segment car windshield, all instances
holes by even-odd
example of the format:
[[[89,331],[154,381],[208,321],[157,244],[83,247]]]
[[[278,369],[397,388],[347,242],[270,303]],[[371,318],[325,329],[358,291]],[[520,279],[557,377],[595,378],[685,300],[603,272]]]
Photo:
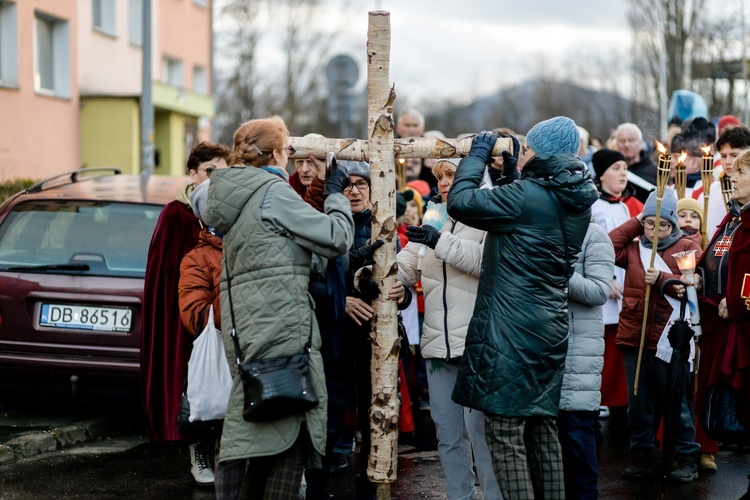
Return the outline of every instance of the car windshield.
[[[152,205],[94,201],[70,201],[44,200],[21,203],[12,210],[0,225],[0,271],[53,273],[60,274],[126,277],[144,277],[149,244],[162,206]]]

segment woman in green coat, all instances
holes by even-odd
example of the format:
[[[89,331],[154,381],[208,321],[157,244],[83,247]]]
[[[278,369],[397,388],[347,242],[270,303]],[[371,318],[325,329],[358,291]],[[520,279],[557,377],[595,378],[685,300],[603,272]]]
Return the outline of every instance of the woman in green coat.
[[[480,189],[485,167],[493,161],[491,154],[498,133],[485,132],[474,137],[469,155],[460,162],[448,200],[448,214],[465,224],[487,232],[477,298],[453,395],[454,402],[483,411],[486,416],[485,430],[503,498],[564,498],[561,456],[555,421],[558,410],[567,346],[568,324],[568,280],[581,248],[590,220],[590,207],[599,196],[586,166],[575,156],[579,143],[579,132],[570,118],[558,117],[538,124],[527,134],[527,142],[534,155],[525,165],[519,181],[517,166],[518,142],[514,148],[515,156],[504,151],[502,171],[491,167],[489,173],[499,179],[494,189]]]
[[[341,193],[349,182],[345,172],[335,169],[326,185],[324,212],[319,212],[303,201],[288,183],[285,167],[288,160],[289,134],[280,117],[247,121],[236,132],[234,138],[233,167],[213,172],[208,197],[208,223],[223,235],[224,267],[220,283],[221,318],[226,352],[234,377],[234,381],[224,423],[216,481],[217,498],[297,499],[303,471],[308,464],[318,464],[325,453],[327,396],[320,348],[321,342],[308,285],[315,254],[329,259],[346,254],[353,241],[353,223],[348,199]],[[248,422],[243,419],[244,394],[237,368],[230,333],[234,327],[237,333],[243,362],[299,354],[311,336],[310,368],[319,404],[314,410],[266,422]],[[231,278],[231,304],[227,278]]]

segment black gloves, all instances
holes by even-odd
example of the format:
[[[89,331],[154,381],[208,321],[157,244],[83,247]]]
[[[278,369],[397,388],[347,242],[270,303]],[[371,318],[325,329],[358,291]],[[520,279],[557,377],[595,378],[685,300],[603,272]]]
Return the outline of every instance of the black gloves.
[[[503,134],[502,137],[509,138],[512,140],[513,146],[513,155],[508,151],[502,151],[503,164],[502,171],[491,167],[488,169],[488,173],[494,185],[500,186],[511,183],[520,177],[520,173],[517,165],[520,147],[517,139],[513,136]]]
[[[504,178],[515,176],[519,175],[518,165],[517,167],[520,147],[519,142],[514,136],[503,134],[503,137],[509,138],[512,140],[513,148],[513,152],[512,154],[506,150],[502,152],[503,164],[502,174]]]
[[[439,230],[429,225],[425,225],[421,226],[407,226],[407,230],[406,235],[410,242],[420,243],[428,246],[434,250],[441,236],[441,234]]]
[[[485,165],[489,164],[493,162],[492,154],[492,150],[499,135],[497,132],[483,131],[473,137],[469,154],[469,156],[473,156],[482,160]]]
[[[349,270],[356,270],[365,265],[365,263],[372,259],[374,252],[384,244],[384,240],[376,240],[375,242],[365,244],[360,247],[349,252]]]
[[[372,272],[370,268],[364,268],[360,274],[359,283],[359,290],[362,299],[368,302],[371,302],[379,296],[380,290],[377,282],[372,280]]]
[[[326,170],[326,184],[324,190],[324,197],[327,197],[332,194],[342,194],[344,189],[348,186],[350,181],[348,176],[344,167],[333,163],[331,167]]]

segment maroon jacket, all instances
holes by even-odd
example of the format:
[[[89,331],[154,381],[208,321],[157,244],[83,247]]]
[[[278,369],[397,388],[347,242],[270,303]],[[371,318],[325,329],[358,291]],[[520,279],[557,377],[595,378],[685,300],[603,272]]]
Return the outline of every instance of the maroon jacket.
[[[609,232],[615,251],[615,264],[626,270],[622,306],[620,314],[616,342],[617,346],[639,347],[642,323],[645,306],[645,272],[640,255],[639,241],[633,239],[643,234],[643,227],[635,217]],[[656,284],[651,287],[647,317],[645,349],[654,350],[672,312],[672,308],[665,298],[660,297],[658,291],[661,284],[668,279],[679,279],[680,271],[672,254],[688,250],[696,250],[700,253],[700,247],[690,239],[682,238],[668,248],[657,252],[674,273],[661,273]],[[671,286],[666,291],[671,296],[675,296]]]
[[[699,343],[701,354],[698,375],[698,388],[695,398],[697,414],[704,413],[706,388],[719,382],[730,384],[741,394],[740,418],[746,428],[750,428],[750,303],[747,298],[750,294],[750,212],[741,212],[741,224],[735,231],[729,251],[728,262],[729,270],[725,296],[706,297],[699,296],[702,329],[703,333]],[[707,248],[712,248],[716,239],[723,234],[723,229],[732,218],[731,214],[726,215]],[[723,298],[727,298],[728,320],[718,316],[718,305]]]
[[[197,243],[200,226],[197,218],[186,203],[175,200],[164,207],[157,222],[148,252],[145,280],[141,345],[141,378],[144,402],[151,440],[157,441],[172,441],[184,439],[177,427],[181,398],[194,338],[181,321],[177,294],[181,260]]]

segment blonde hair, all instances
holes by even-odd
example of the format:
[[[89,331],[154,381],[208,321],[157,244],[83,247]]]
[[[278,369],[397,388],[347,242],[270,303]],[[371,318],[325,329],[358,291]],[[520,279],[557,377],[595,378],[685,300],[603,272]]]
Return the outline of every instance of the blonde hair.
[[[736,170],[743,170],[750,171],[750,149],[744,149],[735,159],[733,163],[733,168]]]
[[[416,204],[420,220],[423,214],[423,199],[421,193],[416,189],[410,186],[406,186],[403,191],[409,190],[413,192],[413,197],[412,201]]]
[[[267,118],[253,119],[242,124],[235,133],[232,154],[232,164],[258,167],[268,165],[272,158],[272,151],[286,148],[286,141],[289,136],[288,130],[281,116],[272,116]]]
[[[438,168],[441,164],[446,163],[450,164],[454,169],[457,168],[457,164],[454,162],[458,160],[450,159],[438,159],[432,168],[432,174],[433,174],[435,178],[439,180],[438,173],[442,168]]]

